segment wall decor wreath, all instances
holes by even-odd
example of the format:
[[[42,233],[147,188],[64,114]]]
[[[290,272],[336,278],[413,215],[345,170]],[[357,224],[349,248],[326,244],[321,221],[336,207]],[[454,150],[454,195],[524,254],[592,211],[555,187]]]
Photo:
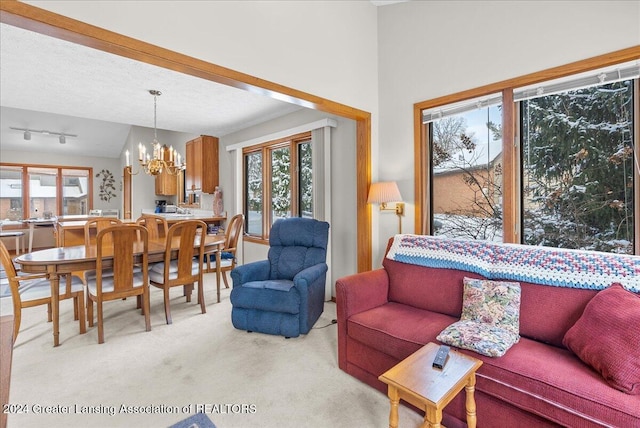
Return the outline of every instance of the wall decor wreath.
[[[115,190],[115,180],[113,174],[108,170],[104,169],[95,175],[99,178],[102,178],[102,182],[100,185],[99,198],[103,201],[109,202],[113,197],[116,197]]]

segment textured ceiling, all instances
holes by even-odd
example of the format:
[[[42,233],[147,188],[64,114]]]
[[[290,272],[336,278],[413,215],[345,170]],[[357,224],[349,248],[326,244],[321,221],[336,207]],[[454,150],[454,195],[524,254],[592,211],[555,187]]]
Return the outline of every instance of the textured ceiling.
[[[4,24],[0,24],[0,141],[2,150],[42,151],[72,155],[78,154],[108,157],[119,157],[131,125],[153,128],[153,97],[148,91],[155,88],[163,93],[157,100],[157,127],[161,129],[198,134],[214,135],[219,137],[300,109],[298,106],[114,55]],[[69,138],[66,145],[59,144],[57,138],[33,134],[31,141],[24,141],[22,132],[9,129],[11,127],[37,129],[76,134],[79,138]]]

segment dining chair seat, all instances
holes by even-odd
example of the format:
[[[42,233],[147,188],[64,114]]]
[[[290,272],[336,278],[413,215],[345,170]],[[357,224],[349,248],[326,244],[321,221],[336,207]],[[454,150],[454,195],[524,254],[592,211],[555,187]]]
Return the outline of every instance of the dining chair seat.
[[[149,271],[149,280],[159,284],[164,284],[165,279],[164,276],[165,262],[158,262],[153,264]],[[169,280],[176,279],[178,275],[178,260],[172,260],[169,265]],[[200,268],[198,259],[194,257],[192,264],[192,275],[197,275]]]
[[[5,297],[11,297],[11,290],[8,275],[3,267],[0,271],[0,298]],[[26,277],[32,275],[23,272],[17,269],[20,267],[17,267],[16,270],[16,275],[19,277]]]
[[[84,271],[84,275],[85,283],[87,283],[90,281],[95,281],[97,274],[96,275],[96,270],[87,270],[89,271]],[[110,277],[114,276],[113,269],[104,269],[102,273],[103,278],[106,277]],[[142,271],[140,266],[134,266],[133,269],[134,274],[137,273],[141,273]]]
[[[22,281],[19,288],[20,297],[23,302],[47,298],[51,297],[51,282],[46,278],[45,278]],[[83,292],[83,287],[84,285],[78,277],[71,275],[71,293]],[[59,294],[65,294],[67,287],[66,281],[64,279],[60,281],[59,288]]]
[[[16,270],[14,262],[4,244],[0,240],[0,259],[6,277],[0,280],[3,289],[1,293],[6,294],[5,280],[7,281],[12,299],[14,320],[13,333],[13,340],[15,341],[20,330],[22,309],[35,306],[46,305],[48,310],[48,321],[52,321],[52,307],[51,281],[43,274],[27,274]],[[60,300],[72,298],[74,302],[74,319],[78,321],[80,333],[86,333],[84,297],[84,285],[81,279],[73,275],[68,274],[59,279],[58,297]]]
[[[113,292],[115,289],[113,272],[110,276],[102,276],[102,292],[105,293]],[[144,280],[142,272],[138,268],[138,272],[133,274],[133,283],[132,287],[140,287],[144,284]],[[93,295],[97,295],[97,284],[96,286],[95,275],[94,279],[87,283],[87,287],[89,292]]]

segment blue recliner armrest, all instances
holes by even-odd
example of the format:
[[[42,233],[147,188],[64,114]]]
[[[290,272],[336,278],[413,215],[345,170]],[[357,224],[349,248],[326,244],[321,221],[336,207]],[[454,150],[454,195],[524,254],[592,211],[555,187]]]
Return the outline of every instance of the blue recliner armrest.
[[[328,270],[328,267],[326,263],[320,263],[315,265],[301,271],[293,277],[294,286],[295,286],[301,289],[300,291],[303,292],[302,287],[308,287],[312,285],[317,279],[324,276]]]
[[[308,333],[323,311],[324,305],[324,296],[326,276],[328,269],[327,263],[319,263],[303,270],[293,277],[294,287],[298,290],[300,297],[300,333],[304,334]]]
[[[245,283],[252,281],[263,281],[269,279],[270,271],[270,264],[268,260],[263,260],[238,266],[231,271],[231,276],[233,283],[233,287],[240,286]]]

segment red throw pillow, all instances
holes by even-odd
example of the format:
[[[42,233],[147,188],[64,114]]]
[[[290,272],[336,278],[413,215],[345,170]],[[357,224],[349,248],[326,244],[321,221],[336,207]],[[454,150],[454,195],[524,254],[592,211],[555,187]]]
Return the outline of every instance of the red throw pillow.
[[[625,290],[620,284],[616,283],[596,294],[591,301],[587,304],[583,313],[576,323],[568,330],[563,339],[563,344],[572,351],[584,362],[599,372],[610,385],[619,390],[631,395],[640,395],[640,327],[640,296]]]

